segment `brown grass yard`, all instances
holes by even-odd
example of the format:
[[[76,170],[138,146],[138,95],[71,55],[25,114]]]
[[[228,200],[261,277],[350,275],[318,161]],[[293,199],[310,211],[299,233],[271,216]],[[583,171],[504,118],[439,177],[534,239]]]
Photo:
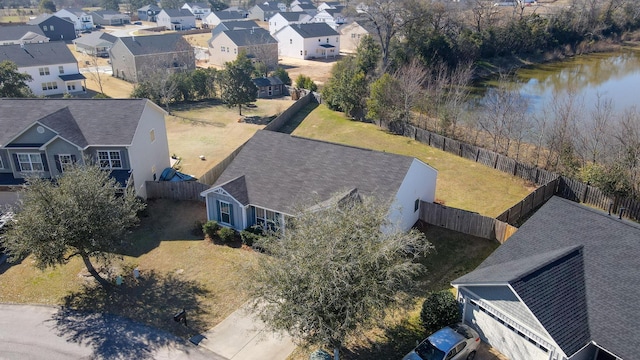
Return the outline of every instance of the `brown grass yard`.
[[[415,157],[436,168],[438,172],[436,199],[449,206],[477,212],[484,215],[494,217],[521,200],[534,189],[520,179],[446,152],[438,150],[405,137],[393,135],[379,128],[373,124],[348,120],[340,113],[331,111],[324,105],[316,106],[312,104],[308,108],[309,112],[301,112],[303,118],[294,119],[300,123],[292,134],[322,140]]]
[[[242,118],[238,113],[238,108],[229,108],[222,104],[204,102],[195,104],[188,104],[172,107],[172,115],[167,117],[166,122],[170,153],[176,155],[181,158],[180,166],[181,171],[195,176],[200,176],[216,165],[249,139],[258,130],[264,128],[264,124],[252,124],[238,121]],[[246,116],[254,116],[268,118],[279,114],[288,108],[294,102],[289,98],[282,98],[278,99],[258,99],[255,103],[255,107],[249,108],[243,107],[242,113]],[[200,160],[199,155],[204,155],[206,160]]]
[[[141,226],[133,231],[132,242],[114,273],[123,272],[124,284],[118,292],[107,295],[99,288],[95,288],[81,261],[75,259],[67,265],[41,271],[34,268],[32,260],[29,256],[19,264],[9,267],[5,264],[0,269],[0,303],[31,303],[55,305],[65,305],[82,310],[101,311],[118,314],[184,336],[194,335],[175,323],[171,317],[176,309],[185,308],[189,311],[189,322],[193,332],[208,330],[235,310],[248,299],[239,284],[246,282],[251,273],[247,269],[259,255],[249,250],[213,244],[192,233],[196,221],[206,219],[204,203],[159,200],[148,203],[148,217],[142,218]],[[119,270],[139,266],[141,277],[138,283],[134,281],[129,271]]]

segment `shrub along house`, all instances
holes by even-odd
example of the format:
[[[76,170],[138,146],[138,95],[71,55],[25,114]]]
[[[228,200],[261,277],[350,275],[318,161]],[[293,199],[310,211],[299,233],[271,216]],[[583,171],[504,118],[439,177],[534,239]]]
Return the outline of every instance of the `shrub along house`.
[[[85,156],[96,162],[103,168],[110,171],[112,176],[124,187],[133,187],[137,195],[146,198],[145,181],[152,181],[157,179],[170,162],[164,118],[165,112],[151,101],[144,99],[0,99],[0,188],[6,191],[8,186],[22,184],[26,176],[33,174],[45,178],[54,178],[61,175],[70,164],[84,161]]]
[[[482,339],[511,359],[544,360],[603,360],[636,359],[638,351],[635,335],[640,329],[640,308],[635,301],[640,294],[640,225],[558,197],[553,197],[523,224],[515,234],[473,271],[455,280],[453,284],[458,290],[458,296],[463,308],[463,319],[478,331]]]
[[[336,194],[347,196],[354,194],[374,196],[382,201],[390,201],[389,221],[403,230],[409,230],[419,219],[419,201],[434,202],[437,170],[414,158],[307,139],[261,129],[248,141],[211,188],[201,193],[206,200],[208,219],[217,221],[221,225],[240,231],[252,225],[284,229],[288,217],[295,216],[295,207],[313,200],[321,203],[336,200]]]

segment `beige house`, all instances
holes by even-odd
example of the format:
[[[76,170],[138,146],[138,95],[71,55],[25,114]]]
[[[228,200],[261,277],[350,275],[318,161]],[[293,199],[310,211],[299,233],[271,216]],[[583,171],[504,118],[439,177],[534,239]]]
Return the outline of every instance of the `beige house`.
[[[340,34],[340,48],[341,52],[348,53],[355,53],[362,37],[371,34],[367,29],[357,22],[355,21],[348,23],[344,24],[337,29]]]
[[[218,66],[223,66],[227,62],[234,61],[243,50],[251,60],[255,62],[262,62],[270,68],[274,68],[277,64],[278,60],[278,42],[271,36],[267,30],[259,28],[229,30],[223,31],[213,36],[209,41],[209,63]]]

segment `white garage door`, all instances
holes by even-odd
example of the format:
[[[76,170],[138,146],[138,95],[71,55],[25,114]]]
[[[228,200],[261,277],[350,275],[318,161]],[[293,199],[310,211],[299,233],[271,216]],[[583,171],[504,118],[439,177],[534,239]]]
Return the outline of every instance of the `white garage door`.
[[[549,353],[534,343],[532,339],[521,333],[495,316],[482,309],[476,305],[468,304],[465,315],[465,322],[472,325],[479,333],[482,339],[493,347],[512,360],[549,360]]]

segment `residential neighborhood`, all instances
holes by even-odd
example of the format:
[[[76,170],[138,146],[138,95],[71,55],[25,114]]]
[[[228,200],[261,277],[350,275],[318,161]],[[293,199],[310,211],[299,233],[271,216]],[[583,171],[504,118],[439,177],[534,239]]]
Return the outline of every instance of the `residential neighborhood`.
[[[0,9],[0,317],[7,326],[0,326],[0,358],[139,359],[293,360],[322,359],[485,360],[633,360],[636,346],[630,338],[640,323],[633,301],[640,276],[640,152],[640,113],[635,107],[619,108],[602,85],[636,75],[640,26],[626,17],[640,6],[625,3],[625,10],[592,4],[590,16],[576,6],[569,14],[562,5],[533,3],[520,7],[488,3],[440,3],[295,1],[84,4],[43,0],[40,4],[3,5]],[[583,28],[595,29],[590,37],[580,33]],[[516,24],[522,37],[514,42]]]

